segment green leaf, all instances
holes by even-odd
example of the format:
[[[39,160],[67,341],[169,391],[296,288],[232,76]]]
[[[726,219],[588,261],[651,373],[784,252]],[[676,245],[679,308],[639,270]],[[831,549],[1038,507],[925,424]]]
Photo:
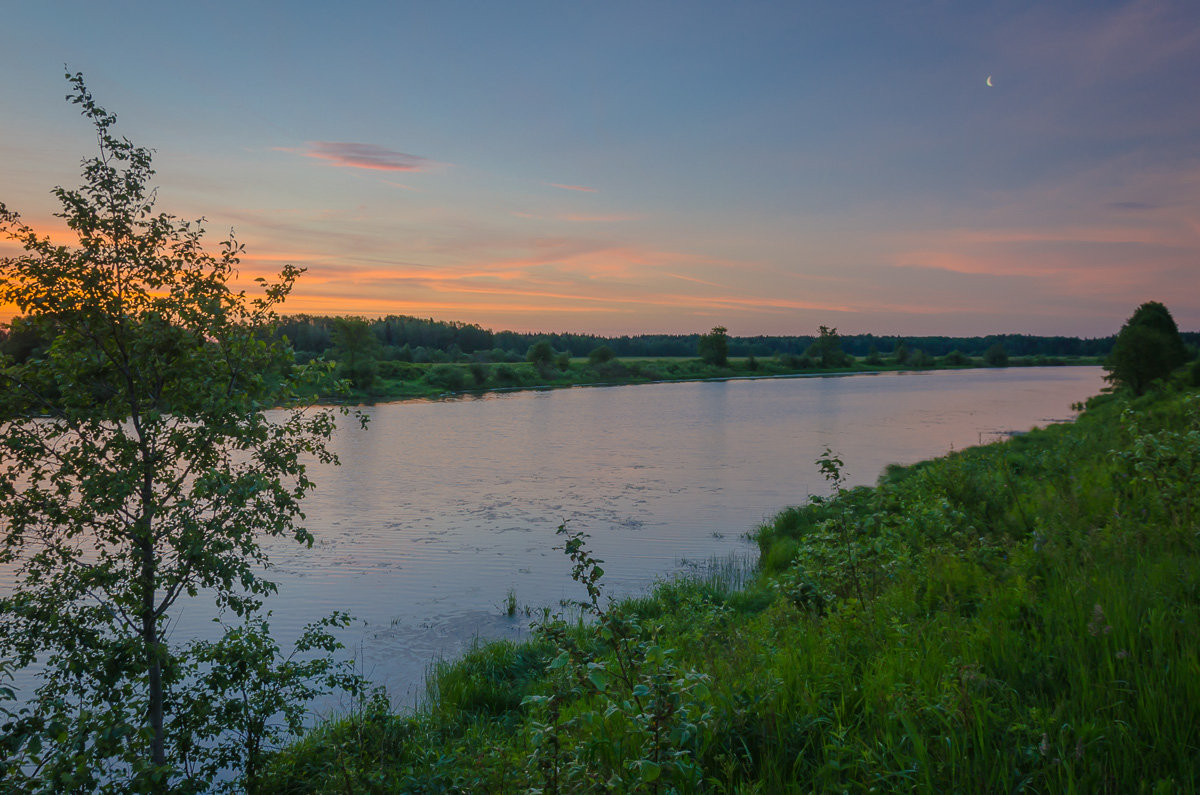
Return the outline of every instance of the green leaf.
[[[602,669],[597,668],[589,672],[588,678],[597,691],[604,692],[607,688],[611,681],[611,677],[607,672]]]
[[[657,764],[649,760],[639,760],[636,764],[638,765],[640,777],[643,783],[649,783],[658,779],[661,774],[661,767]]]

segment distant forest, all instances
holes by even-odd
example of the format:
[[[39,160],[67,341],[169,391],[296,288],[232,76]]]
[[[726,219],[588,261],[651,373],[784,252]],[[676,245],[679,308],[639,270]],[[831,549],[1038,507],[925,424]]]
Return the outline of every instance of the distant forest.
[[[556,351],[565,352],[580,358],[605,345],[618,357],[695,357],[701,332],[683,335],[651,334],[608,337],[588,334],[495,332],[475,324],[439,321],[408,316],[389,316],[365,322],[380,348],[377,355],[382,359],[419,362],[432,361],[458,361],[464,358],[492,361],[521,361],[534,343],[547,340]],[[841,349],[855,356],[866,357],[873,351],[886,356],[902,342],[910,350],[919,350],[936,357],[958,351],[969,356],[980,356],[998,343],[1009,356],[1107,356],[1116,337],[1089,338],[1003,334],[978,337],[914,336],[861,334],[840,337]],[[337,325],[354,319],[302,315],[286,318],[280,328],[300,355],[310,357],[320,356],[336,346]],[[816,339],[815,335],[728,337],[728,354],[732,357],[802,355]],[[1200,345],[1200,331],[1182,334],[1187,344]]]
[[[373,358],[384,361],[431,362],[479,361],[502,362],[523,361],[532,344],[547,340],[555,351],[582,358],[601,347],[608,347],[616,357],[697,357],[701,331],[693,334],[649,334],[608,337],[588,334],[495,332],[475,324],[393,315],[377,319],[297,315],[283,318],[278,331],[290,340],[300,360],[309,360],[329,353],[342,340],[343,348],[351,328],[367,337],[358,344],[366,343]],[[1107,356],[1116,336],[1089,338],[1008,334],[968,337],[858,334],[839,337],[842,351],[861,358],[876,353],[885,357],[903,343],[906,349],[939,358],[956,351],[967,356],[981,356],[998,344],[1009,357],[1040,357]],[[818,335],[728,337],[728,355],[734,357],[802,356]],[[18,317],[8,328],[0,328],[0,352],[22,362],[47,343]],[[1200,347],[1200,332],[1183,332],[1182,337],[1191,348]]]

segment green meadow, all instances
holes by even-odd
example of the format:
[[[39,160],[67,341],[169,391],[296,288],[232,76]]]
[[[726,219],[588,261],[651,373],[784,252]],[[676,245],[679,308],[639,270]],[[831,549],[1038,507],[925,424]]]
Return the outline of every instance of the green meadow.
[[[348,378],[349,392],[340,398],[354,403],[419,398],[437,398],[458,394],[505,390],[558,388],[586,385],[615,385],[670,381],[791,376],[964,368],[989,366],[982,357],[927,358],[915,366],[881,359],[876,363],[869,363],[864,358],[848,357],[845,365],[826,367],[802,357],[732,357],[721,367],[693,357],[657,357],[617,358],[602,362],[590,361],[587,357],[563,357],[556,362],[540,365],[529,362],[464,362],[418,363],[398,361],[375,362],[376,372],[369,385],[357,384]],[[1012,357],[1005,366],[1099,365],[1101,358],[1088,356]]]
[[[695,576],[662,582],[644,597],[613,602],[605,595],[603,564],[591,555],[586,535],[560,527],[561,552],[572,559],[578,606],[542,614],[527,641],[482,644],[460,659],[432,666],[426,702],[416,711],[396,714],[382,697],[368,698],[273,757],[258,787],[261,792],[706,792],[723,793],[949,791],[1105,792],[1190,792],[1200,784],[1200,392],[1178,385],[1149,395],[1108,394],[1093,398],[1077,420],[884,473],[875,487],[844,488],[836,450],[814,462],[829,483],[828,494],[784,511],[753,533],[761,554],[756,571],[720,561]]]

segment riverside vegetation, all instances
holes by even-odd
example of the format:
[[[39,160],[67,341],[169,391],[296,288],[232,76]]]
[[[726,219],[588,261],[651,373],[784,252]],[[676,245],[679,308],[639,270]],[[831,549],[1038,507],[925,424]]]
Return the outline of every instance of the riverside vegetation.
[[[1077,420],[884,473],[876,486],[845,489],[841,461],[829,450],[817,461],[831,492],[782,513],[756,531],[761,569],[748,579],[718,574],[662,582],[646,597],[611,603],[602,594],[603,571],[580,532],[559,528],[583,598],[579,612],[544,616],[526,642],[492,642],[430,670],[428,702],[412,714],[394,714],[381,696],[318,728],[270,761],[262,792],[679,792],[896,791],[1173,792],[1200,788],[1200,497],[1200,393],[1179,376],[1174,386],[1138,398],[1127,391],[1094,397]]]
[[[285,329],[298,336],[296,357],[301,361],[324,357],[337,362],[337,372],[351,388],[349,400],[389,400],[501,389],[533,389],[707,379],[811,375],[834,373],[981,367],[1033,366],[1100,363],[1098,352],[1108,352],[1109,340],[1088,341],[1048,337],[1013,337],[1012,344],[1059,352],[1053,355],[1042,353],[1010,357],[1000,340],[972,356],[959,348],[978,348],[984,339],[938,339],[942,346],[962,343],[939,357],[897,340],[887,356],[880,353],[873,344],[862,356],[848,352],[837,330],[822,326],[816,337],[772,337],[773,345],[727,336],[725,327],[716,327],[707,334],[673,337],[640,346],[649,351],[665,351],[666,355],[632,354],[622,359],[605,342],[592,348],[586,355],[572,355],[572,350],[599,338],[572,335],[536,336],[523,353],[499,347],[467,354],[453,341],[448,349],[383,345],[392,321],[402,325],[413,318],[386,318],[371,325],[360,318],[330,318],[329,345],[319,353],[298,346],[320,347],[313,339],[318,320],[291,321]],[[442,330],[447,340],[469,328],[475,335],[492,333],[460,324],[419,321],[419,328],[430,332]],[[617,348],[635,348],[626,337],[611,341]],[[731,358],[730,349],[739,349],[745,354]],[[696,355],[679,354],[689,346]],[[472,334],[462,338],[478,342]]]
[[[339,390],[316,393],[319,400],[358,403],[494,391],[658,382],[987,367],[1099,365],[1112,348],[1115,337],[1091,340],[1007,334],[983,338],[922,338],[911,341],[862,335],[844,337],[824,325],[815,337],[729,338],[721,326],[707,334],[606,338],[581,335],[531,335],[488,331],[472,325],[394,316],[374,321],[351,317],[298,317],[284,318],[278,327],[279,342],[292,347],[298,366],[325,365],[334,366]],[[0,332],[0,352],[19,364],[38,357],[50,346],[26,318],[18,318]],[[428,345],[394,344],[397,339],[411,337]],[[493,340],[511,347],[477,348]],[[1200,342],[1200,334],[1185,334],[1187,342]],[[892,346],[880,353],[877,343]],[[1026,352],[1010,355],[1010,349]]]

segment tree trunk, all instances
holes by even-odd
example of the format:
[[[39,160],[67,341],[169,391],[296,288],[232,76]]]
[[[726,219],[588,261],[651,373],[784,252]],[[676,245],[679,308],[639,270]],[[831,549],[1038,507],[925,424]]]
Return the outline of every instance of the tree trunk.
[[[143,611],[142,622],[142,634],[146,649],[148,681],[148,717],[152,731],[151,744],[151,755],[153,764],[160,768],[166,766],[164,728],[164,702],[162,678],[162,657],[153,608],[153,591],[149,591],[150,609]]]
[[[141,489],[141,515],[136,528],[136,542],[140,559],[141,634],[146,655],[148,696],[147,715],[152,732],[151,741],[151,759],[154,766],[160,770],[166,767],[164,727],[164,700],[162,676],[164,652],[158,633],[156,609],[157,559],[152,529],[155,515],[153,465],[143,439],[143,471]]]

